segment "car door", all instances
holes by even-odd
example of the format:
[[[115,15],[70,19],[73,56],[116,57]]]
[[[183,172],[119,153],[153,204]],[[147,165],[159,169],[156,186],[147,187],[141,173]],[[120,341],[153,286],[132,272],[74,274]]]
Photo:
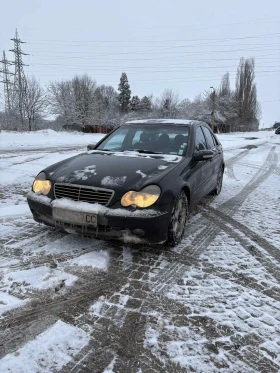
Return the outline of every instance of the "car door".
[[[187,177],[189,185],[192,191],[192,200],[194,204],[198,203],[201,198],[206,194],[205,190],[207,183],[207,179],[212,176],[210,171],[209,173],[208,167],[209,161],[203,160],[205,161],[197,161],[193,158],[189,166],[191,170]],[[198,151],[203,150],[207,150],[207,145],[206,138],[200,125],[195,131],[194,144],[194,150],[193,155]]]
[[[212,159],[209,162],[208,166],[209,178],[207,188],[207,192],[206,194],[210,192],[216,187],[218,174],[219,170],[221,166],[221,151],[219,147],[218,148],[218,143],[214,135],[211,130],[207,127],[203,125],[203,130],[207,143],[207,149],[213,151],[214,155]]]

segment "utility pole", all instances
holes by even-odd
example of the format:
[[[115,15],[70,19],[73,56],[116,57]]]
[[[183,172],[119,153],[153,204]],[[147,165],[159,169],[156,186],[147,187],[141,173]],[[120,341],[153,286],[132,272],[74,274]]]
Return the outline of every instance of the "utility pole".
[[[9,113],[11,112],[12,104],[11,90],[10,86],[13,84],[10,79],[10,75],[15,75],[9,71],[9,66],[12,65],[12,62],[8,61],[6,57],[5,51],[3,51],[3,57],[1,61],[2,65],[2,69],[0,71],[1,72],[3,76],[3,80],[1,81],[4,85],[4,94],[5,106],[5,110]]]
[[[212,118],[211,123],[212,131],[214,131],[215,123],[215,112],[216,96],[216,92],[214,88],[214,87],[211,86],[210,88],[213,89],[212,97],[213,107],[212,105],[211,120]]]
[[[11,39],[14,43],[14,49],[9,50],[14,53],[15,59],[13,63],[15,66],[14,89],[14,97],[16,100],[18,105],[21,123],[24,124],[25,113],[24,112],[24,105],[26,90],[26,80],[23,67],[28,65],[23,64],[22,57],[24,55],[29,55],[21,51],[21,44],[23,44],[26,42],[21,41],[18,34],[16,29],[15,37]]]
[[[0,82],[4,84],[4,93],[5,113],[5,117],[7,128],[8,126],[8,122],[10,118],[9,114],[11,113],[12,105],[11,88],[9,87],[13,84],[10,79],[10,75],[15,75],[9,71],[9,66],[13,64],[11,62],[7,60],[6,55],[4,50],[3,53],[3,57],[0,61],[2,64],[2,69],[0,69],[0,73],[2,73],[3,80],[0,81]],[[1,129],[0,127],[0,131],[1,133]]]

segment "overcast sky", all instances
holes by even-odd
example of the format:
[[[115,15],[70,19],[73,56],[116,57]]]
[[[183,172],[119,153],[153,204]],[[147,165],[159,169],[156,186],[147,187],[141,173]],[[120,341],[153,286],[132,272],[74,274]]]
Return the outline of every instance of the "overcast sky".
[[[139,1],[123,0],[47,0],[17,0],[3,3],[1,9],[0,48],[6,50],[9,59],[13,60],[13,54],[7,51],[13,48],[12,38],[17,27],[21,39],[27,43],[23,45],[23,51],[30,55],[24,57],[24,62],[29,65],[25,70],[26,74],[36,76],[44,86],[50,81],[69,78],[76,74],[88,73],[100,84],[110,84],[117,89],[121,72],[127,73],[133,95],[142,96],[148,94],[160,95],[165,88],[170,88],[179,93],[181,97],[191,99],[213,86],[218,86],[221,76],[228,71],[234,88],[236,70],[240,57],[254,57],[256,65],[256,80],[259,100],[262,106],[262,125],[269,126],[280,119],[280,0],[235,0],[230,2],[223,0],[202,0],[198,1],[176,0],[143,0]]]

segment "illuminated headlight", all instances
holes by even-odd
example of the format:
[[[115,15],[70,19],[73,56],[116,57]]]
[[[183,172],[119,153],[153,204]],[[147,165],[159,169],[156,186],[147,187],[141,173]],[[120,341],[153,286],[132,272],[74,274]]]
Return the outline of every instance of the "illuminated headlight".
[[[138,207],[144,208],[149,207],[155,203],[158,199],[160,195],[161,191],[159,187],[156,185],[150,185],[141,190],[140,192],[132,191],[127,192],[122,198],[121,201],[121,205],[125,207],[132,206],[130,205],[135,205]]]
[[[51,182],[48,180],[46,180],[46,176],[44,172],[41,172],[35,179],[33,183],[33,187],[32,188],[34,193],[41,193],[45,195],[46,195],[50,192],[51,188]]]

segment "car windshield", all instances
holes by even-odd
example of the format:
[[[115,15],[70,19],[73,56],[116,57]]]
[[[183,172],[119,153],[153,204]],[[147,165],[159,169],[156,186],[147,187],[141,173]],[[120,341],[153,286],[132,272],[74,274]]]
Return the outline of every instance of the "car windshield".
[[[147,153],[181,155],[185,155],[187,150],[189,134],[189,127],[185,126],[167,125],[129,125],[120,127],[98,146],[98,150],[122,152],[127,151],[137,151],[141,153]]]

